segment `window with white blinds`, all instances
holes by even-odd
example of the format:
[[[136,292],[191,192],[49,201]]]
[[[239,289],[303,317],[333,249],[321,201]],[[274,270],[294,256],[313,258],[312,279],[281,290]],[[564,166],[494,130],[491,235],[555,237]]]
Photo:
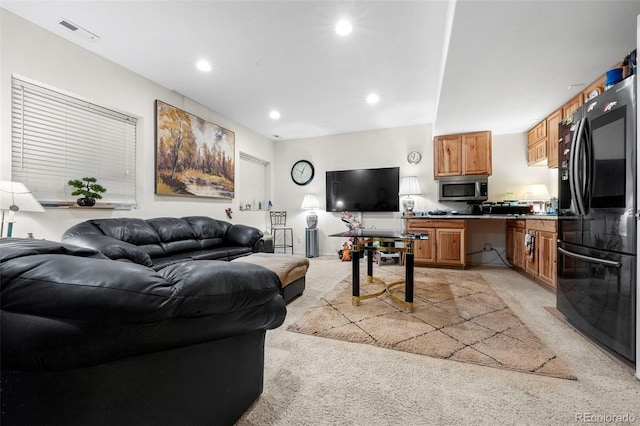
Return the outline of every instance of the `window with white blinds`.
[[[12,82],[12,180],[24,183],[44,205],[68,201],[75,201],[76,197],[70,195],[73,189],[67,185],[69,180],[95,176],[100,184],[108,190],[99,201],[125,206],[133,206],[136,202],[136,150],[137,118],[123,114],[59,92],[13,77]]]
[[[244,208],[247,204],[251,206],[251,210],[257,210],[259,209],[266,210],[269,199],[269,189],[267,185],[268,180],[267,177],[269,163],[265,161],[242,152],[240,152],[239,185],[237,192],[240,206]]]

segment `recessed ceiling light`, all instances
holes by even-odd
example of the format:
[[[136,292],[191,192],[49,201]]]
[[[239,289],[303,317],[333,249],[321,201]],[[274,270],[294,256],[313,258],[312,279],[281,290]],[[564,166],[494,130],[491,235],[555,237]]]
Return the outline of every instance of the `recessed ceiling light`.
[[[212,70],[212,68],[209,62],[205,60],[199,60],[196,64],[196,66],[199,70],[204,72],[208,72]]]
[[[345,20],[341,20],[343,21],[338,22],[336,26],[335,27],[335,31],[338,35],[342,36],[346,36],[352,32],[352,25],[347,21]]]
[[[274,110],[270,112],[269,115],[272,119],[276,120],[280,118],[280,113],[277,111]]]
[[[367,103],[371,104],[375,104],[379,102],[379,96],[375,94],[369,94],[366,99]]]

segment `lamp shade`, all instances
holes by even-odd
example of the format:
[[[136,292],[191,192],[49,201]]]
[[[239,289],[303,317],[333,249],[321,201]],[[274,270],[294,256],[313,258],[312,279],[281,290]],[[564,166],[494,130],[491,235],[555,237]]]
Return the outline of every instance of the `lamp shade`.
[[[307,209],[311,210],[314,209],[319,208],[319,203],[314,193],[307,193],[304,198],[301,207],[301,209]]]
[[[4,181],[0,181],[0,210],[18,211],[39,212],[45,212],[45,210],[25,185],[19,182]]]
[[[401,178],[399,193],[399,195],[417,195],[421,194],[419,183],[417,177],[413,176],[407,176]]]
[[[527,200],[550,200],[550,194],[545,184],[533,184],[525,186],[524,190],[522,194],[522,199]]]
[[[12,237],[13,220],[13,216],[17,211],[44,212],[46,211],[24,184],[18,182],[6,181],[0,181],[0,209],[2,212],[2,219],[0,225],[0,238],[4,233],[5,211],[9,211],[7,223],[8,223],[7,237]]]

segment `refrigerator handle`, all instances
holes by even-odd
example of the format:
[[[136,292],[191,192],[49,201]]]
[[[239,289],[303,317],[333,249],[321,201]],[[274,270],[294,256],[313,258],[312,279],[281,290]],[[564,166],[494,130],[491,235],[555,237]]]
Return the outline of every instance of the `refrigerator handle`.
[[[581,188],[578,170],[577,170],[579,154],[582,147],[582,139],[581,135],[584,126],[585,118],[579,120],[576,130],[573,135],[572,139],[569,163],[569,182],[571,199],[578,215],[583,215],[584,213],[583,209],[584,207],[581,197]]]
[[[594,165],[593,162],[593,144],[591,136],[589,120],[585,117],[582,131],[582,135],[585,157],[584,168],[581,174],[584,180],[582,183],[582,189],[580,199],[582,203],[583,215],[587,214],[590,207],[591,190],[592,186]]]
[[[558,246],[558,252],[566,256],[571,257],[588,262],[593,263],[620,268],[622,264],[620,262],[597,258],[592,257],[572,252],[569,251]]]

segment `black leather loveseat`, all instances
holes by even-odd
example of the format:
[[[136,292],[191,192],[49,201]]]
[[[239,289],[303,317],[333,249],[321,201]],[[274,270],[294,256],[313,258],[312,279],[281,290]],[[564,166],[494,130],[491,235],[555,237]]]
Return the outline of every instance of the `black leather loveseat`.
[[[181,218],[165,217],[151,219],[127,218],[113,218],[89,220],[75,225],[63,233],[62,240],[68,243],[97,250],[114,260],[126,260],[158,269],[173,263],[189,260],[221,260],[228,261],[257,252],[264,251],[263,233],[256,228],[239,224],[235,224],[203,216],[190,216]]]
[[[283,323],[286,313],[277,274],[258,265],[210,260],[196,260],[151,267],[128,261],[115,261],[94,250],[52,241],[7,238],[0,239],[1,391],[2,404],[0,423],[6,425],[232,425],[263,391],[264,343],[266,330],[276,328]]]

